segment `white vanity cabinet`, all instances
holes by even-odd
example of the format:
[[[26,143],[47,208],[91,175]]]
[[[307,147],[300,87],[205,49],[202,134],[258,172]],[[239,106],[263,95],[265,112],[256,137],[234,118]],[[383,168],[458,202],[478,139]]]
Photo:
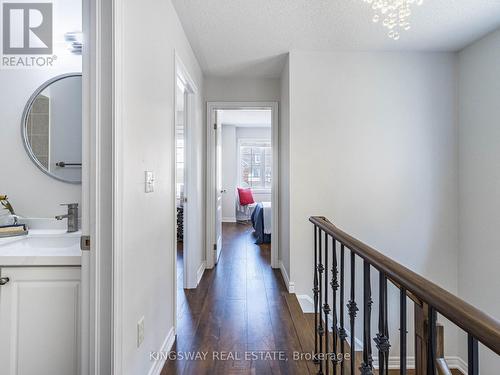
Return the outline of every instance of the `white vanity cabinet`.
[[[79,360],[80,342],[79,338],[80,318],[80,267],[21,267],[0,267],[0,277],[9,277],[9,282],[0,287],[0,375],[79,375]]]

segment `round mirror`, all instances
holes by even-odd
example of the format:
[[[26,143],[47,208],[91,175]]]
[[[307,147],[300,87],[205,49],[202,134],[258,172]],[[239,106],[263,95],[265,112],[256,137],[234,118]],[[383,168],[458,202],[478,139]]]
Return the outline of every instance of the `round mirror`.
[[[80,72],[58,76],[46,82],[36,90],[29,100],[25,108],[22,121],[22,134],[25,147],[31,159],[43,172],[56,179],[70,183],[81,183],[82,151],[82,82]]]

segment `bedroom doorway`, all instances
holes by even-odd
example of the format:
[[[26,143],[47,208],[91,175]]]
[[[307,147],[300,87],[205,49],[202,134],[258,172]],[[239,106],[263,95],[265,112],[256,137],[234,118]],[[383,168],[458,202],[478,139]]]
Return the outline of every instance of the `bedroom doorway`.
[[[196,97],[198,90],[187,69],[176,54],[175,65],[175,82],[174,103],[175,107],[173,137],[173,174],[172,179],[173,201],[174,229],[173,248],[175,284],[177,290],[197,288],[199,281],[199,264],[196,259],[196,255],[199,250],[199,234],[202,229],[198,219],[199,206],[200,202],[197,198],[197,169],[195,152],[196,142],[196,137],[194,129],[196,125]],[[183,301],[178,301],[179,308],[183,305]]]
[[[260,246],[270,257],[270,263],[273,268],[279,268],[278,259],[278,137],[277,102],[255,103],[212,103],[207,104],[207,115],[209,130],[207,134],[208,167],[207,184],[208,188],[207,207],[207,267],[212,268],[218,261],[224,244],[233,237],[245,234],[248,240]]]

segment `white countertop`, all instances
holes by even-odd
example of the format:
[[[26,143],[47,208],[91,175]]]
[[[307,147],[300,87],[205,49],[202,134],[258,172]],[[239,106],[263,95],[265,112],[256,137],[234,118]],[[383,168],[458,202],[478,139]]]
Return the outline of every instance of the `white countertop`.
[[[0,238],[0,267],[17,266],[81,266],[80,232],[66,233],[65,230],[55,229],[34,229],[29,231],[28,235],[24,236],[5,238]]]

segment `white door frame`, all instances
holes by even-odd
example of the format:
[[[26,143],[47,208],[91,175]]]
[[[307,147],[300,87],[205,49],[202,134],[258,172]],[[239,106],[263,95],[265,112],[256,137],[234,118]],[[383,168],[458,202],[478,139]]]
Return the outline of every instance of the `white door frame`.
[[[81,281],[82,285],[81,300],[81,352],[80,375],[96,375],[112,373],[112,353],[113,349],[112,332],[112,292],[113,208],[112,204],[113,192],[113,133],[114,129],[113,114],[113,68],[114,0],[83,0],[83,24],[84,42],[82,57],[82,187],[82,234],[90,236],[90,251],[82,251]]]
[[[190,203],[195,195],[196,186],[193,186],[194,176],[192,176],[193,168],[189,168],[192,164],[194,150],[192,149],[193,143],[192,137],[193,133],[192,129],[196,128],[196,96],[198,93],[198,88],[185,65],[182,61],[179,55],[175,52],[175,73],[174,80],[176,86],[178,78],[185,87],[185,109],[184,113],[185,119],[184,137],[185,145],[184,149],[185,157],[185,171],[184,176],[186,204],[184,210],[184,221],[185,225],[184,238],[183,266],[184,288],[189,289],[196,288],[198,284],[196,265],[193,266],[191,246],[193,245],[192,237],[196,232],[196,215],[190,207]],[[176,188],[175,184],[176,180],[176,146],[175,142],[176,138],[175,129],[177,123],[176,120],[177,96],[174,91],[174,105],[175,111],[174,116],[173,139],[172,149],[174,162],[173,167],[173,207],[176,208]],[[174,209],[173,216],[174,214],[173,222],[175,226],[173,242],[174,256],[174,280],[175,292],[177,289],[177,266],[176,268],[177,240],[176,211]]]
[[[207,138],[206,142],[207,150],[207,194],[206,199],[207,203],[206,210],[206,250],[207,268],[213,268],[215,263],[214,247],[216,226],[215,219],[216,191],[215,170],[216,166],[215,133],[212,121],[213,118],[212,113],[217,110],[230,110],[245,109],[250,110],[271,109],[272,113],[272,154],[273,158],[272,183],[272,232],[271,255],[271,268],[279,268],[279,262],[278,258],[279,250],[279,228],[278,224],[279,206],[279,197],[278,193],[279,183],[279,121],[278,102],[273,101],[265,102],[257,102],[207,102],[207,111],[206,115],[207,123]]]

